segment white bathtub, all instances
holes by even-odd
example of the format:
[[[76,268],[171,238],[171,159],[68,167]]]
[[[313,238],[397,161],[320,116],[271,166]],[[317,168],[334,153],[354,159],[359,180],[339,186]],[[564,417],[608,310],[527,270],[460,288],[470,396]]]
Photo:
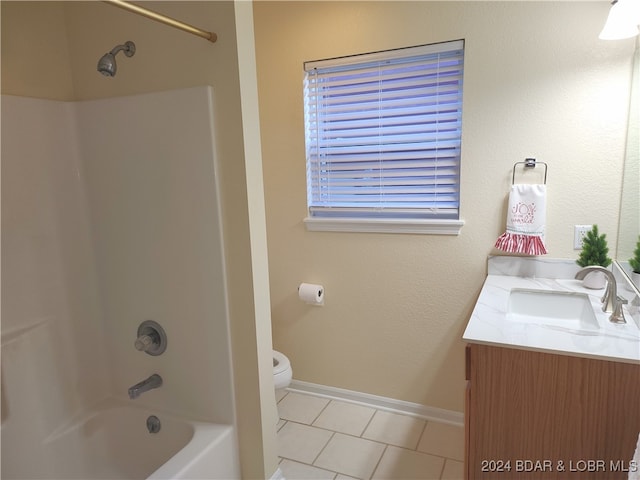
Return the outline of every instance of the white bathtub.
[[[230,480],[240,478],[235,433],[232,426],[185,421],[171,416],[132,406],[113,406],[93,412],[47,440],[44,444],[43,458],[47,459],[47,478],[76,479],[218,479]],[[150,415],[156,415],[162,424],[159,433],[149,433],[146,423]]]

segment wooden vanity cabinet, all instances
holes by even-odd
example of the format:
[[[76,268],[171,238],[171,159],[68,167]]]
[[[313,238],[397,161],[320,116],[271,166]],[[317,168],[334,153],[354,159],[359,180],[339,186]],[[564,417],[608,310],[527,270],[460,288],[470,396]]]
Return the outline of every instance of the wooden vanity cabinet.
[[[567,356],[476,344],[469,344],[466,350],[465,473],[467,480],[484,479],[524,479],[528,480],[577,479],[583,480],[628,479],[629,469],[640,468],[632,462],[640,428],[640,365]]]

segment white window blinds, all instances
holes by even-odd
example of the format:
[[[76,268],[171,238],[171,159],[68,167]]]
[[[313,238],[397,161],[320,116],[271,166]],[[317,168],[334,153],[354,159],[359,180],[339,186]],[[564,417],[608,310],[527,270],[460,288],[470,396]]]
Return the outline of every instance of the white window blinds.
[[[458,219],[464,40],[305,63],[304,97],[305,105],[308,207],[310,216],[411,219],[422,218]]]

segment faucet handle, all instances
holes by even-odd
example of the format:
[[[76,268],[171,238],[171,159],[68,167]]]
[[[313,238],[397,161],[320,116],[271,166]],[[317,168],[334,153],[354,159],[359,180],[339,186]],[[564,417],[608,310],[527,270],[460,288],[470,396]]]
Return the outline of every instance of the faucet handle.
[[[147,335],[143,334],[136,339],[134,343],[136,350],[141,351],[145,351],[150,348],[156,343],[157,343],[151,335]]]
[[[607,277],[606,286],[604,295],[601,299],[602,305],[602,310],[607,313],[613,312],[616,307],[616,298],[621,298],[617,296],[617,286],[614,279],[608,276]]]
[[[612,314],[609,319],[612,323],[621,324],[627,324],[626,320],[624,316],[623,305],[628,304],[628,300],[621,297],[617,296],[617,300]]]
[[[611,282],[607,279],[604,293],[600,300],[603,305],[607,303],[611,297],[612,293],[612,286]]]
[[[146,320],[139,325],[137,332],[137,336],[133,346],[138,350],[154,356],[162,354],[165,350],[167,345],[167,337],[165,331],[157,322],[150,320]]]

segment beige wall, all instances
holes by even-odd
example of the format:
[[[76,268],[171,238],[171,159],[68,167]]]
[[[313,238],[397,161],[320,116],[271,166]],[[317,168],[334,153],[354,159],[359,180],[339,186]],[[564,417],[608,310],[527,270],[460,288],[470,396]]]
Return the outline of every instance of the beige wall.
[[[239,75],[235,4],[230,1],[186,2],[144,2],[147,7],[216,33],[219,39],[215,44],[100,2],[10,2],[2,1],[2,93],[7,94],[66,100],[96,99],[203,85],[214,86],[215,147],[219,168],[218,173],[222,206],[228,293],[234,355],[237,415],[239,426],[243,473],[246,478],[263,478],[275,471],[276,461],[273,451],[274,428],[271,416],[273,396],[260,396],[260,390],[268,391],[273,378],[263,373],[270,369],[269,338],[264,334],[265,326],[255,322],[268,323],[268,317],[256,317],[253,295],[254,283],[267,275],[253,272],[250,233],[261,225],[253,225],[249,213]],[[133,58],[117,55],[118,71],[116,78],[104,78],[96,72],[96,65],[101,55],[129,39],[135,42],[138,50]],[[268,291],[268,285],[258,285],[259,291]],[[256,264],[264,269],[265,260]],[[261,297],[257,307],[265,304]],[[252,158],[248,165],[261,159]]]
[[[597,39],[608,12],[607,2],[260,2],[254,4],[267,220],[267,227],[274,347],[290,356],[295,379],[375,394],[457,411],[463,411],[464,346],[461,337],[486,273],[486,256],[494,253],[493,243],[504,230],[506,199],[514,163],[531,155],[549,164],[548,181],[547,244],[550,258],[577,258],[572,248],[573,225],[597,223],[615,247],[633,41],[604,42]],[[449,40],[466,39],[463,118],[461,217],[466,222],[459,236],[330,233],[305,231],[302,221],[306,214],[305,160],[302,93],[303,61]],[[308,307],[297,300],[295,288],[301,281],[325,284],[325,307]]]
[[[1,13],[1,41],[2,53],[1,57],[2,77],[1,86],[3,94],[60,100],[74,100],[74,94],[65,14],[62,2],[33,2],[3,1]]]

